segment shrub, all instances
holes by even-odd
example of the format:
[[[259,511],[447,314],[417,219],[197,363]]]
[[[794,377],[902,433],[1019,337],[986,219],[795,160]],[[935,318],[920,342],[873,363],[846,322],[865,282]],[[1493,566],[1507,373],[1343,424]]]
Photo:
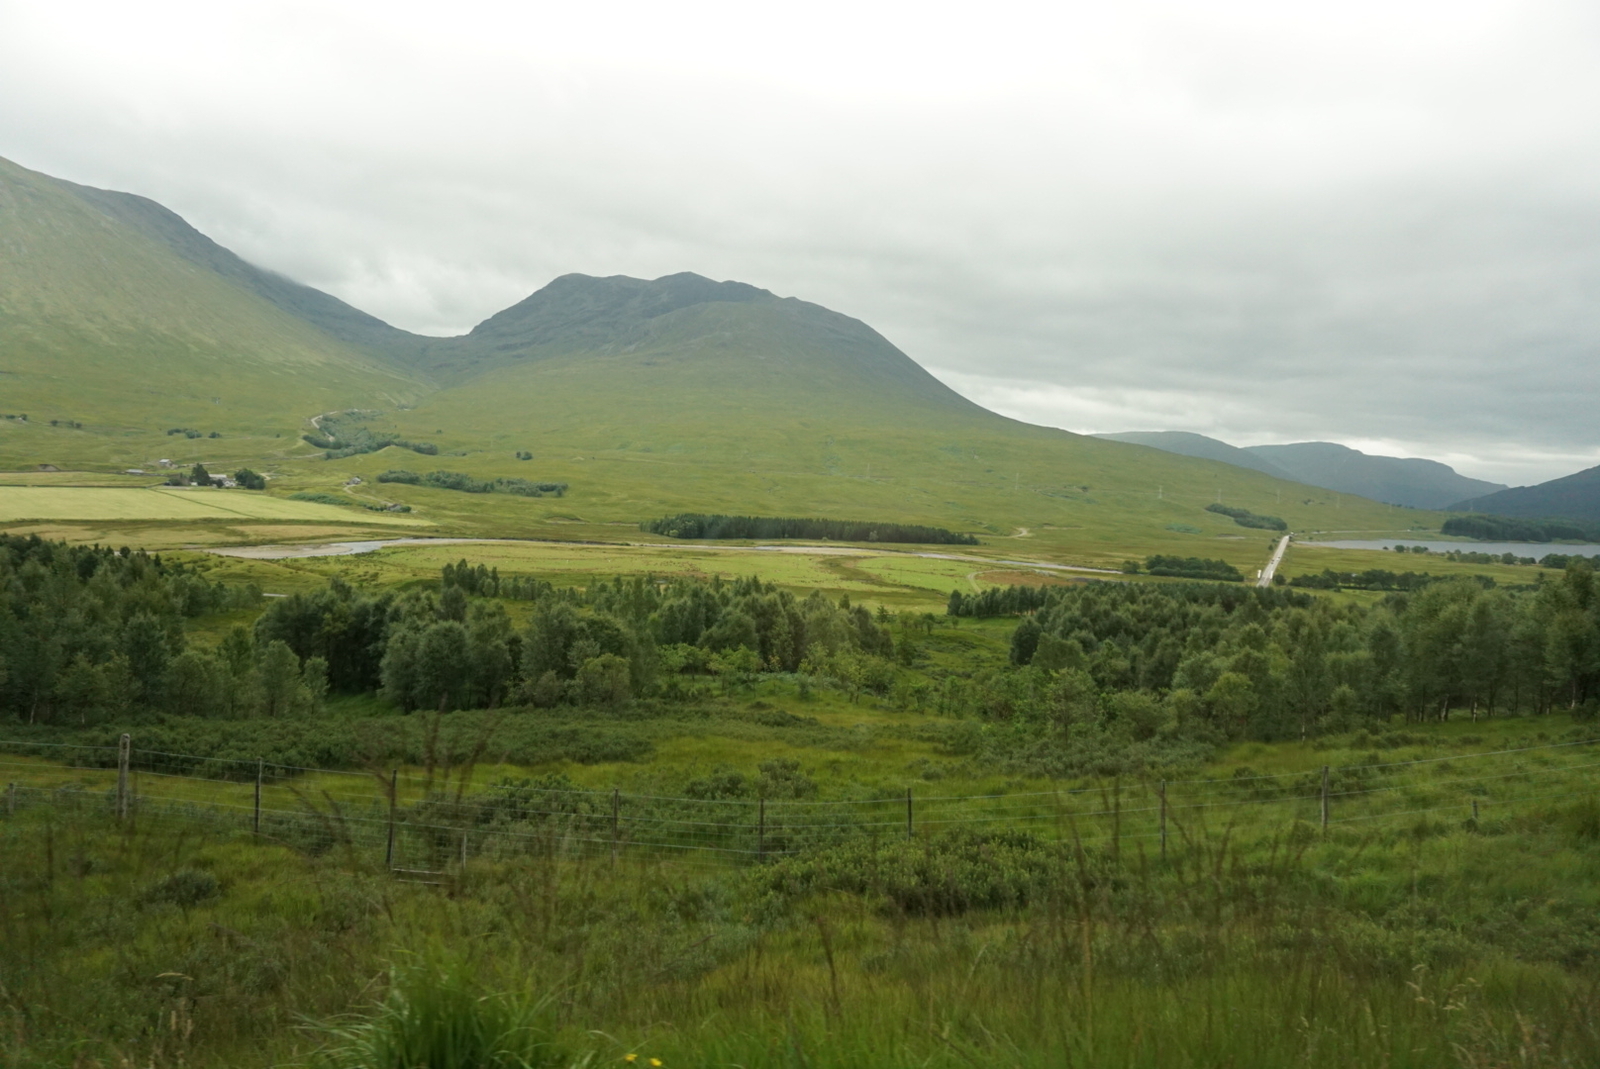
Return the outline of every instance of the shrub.
[[[388,993],[368,1017],[353,1024],[329,1026],[324,1030],[330,1041],[313,1062],[325,1069],[534,1069],[566,1063],[566,1055],[552,1040],[553,1029],[543,1004],[527,998],[481,991],[466,963],[421,963],[391,970]]]
[[[144,895],[144,901],[153,904],[170,904],[187,909],[218,896],[221,892],[220,883],[214,875],[208,872],[192,869],[182,869],[173,873],[150,888]]]

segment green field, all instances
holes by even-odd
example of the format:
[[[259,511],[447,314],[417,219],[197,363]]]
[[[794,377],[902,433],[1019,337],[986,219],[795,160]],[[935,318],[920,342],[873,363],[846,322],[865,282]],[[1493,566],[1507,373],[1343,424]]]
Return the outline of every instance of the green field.
[[[362,511],[358,514],[340,507],[275,497],[256,492],[182,488],[134,488],[0,486],[0,523],[10,524],[31,521],[101,521],[140,520],[185,522],[267,520],[360,523],[406,527],[429,526],[428,521],[406,515]]]

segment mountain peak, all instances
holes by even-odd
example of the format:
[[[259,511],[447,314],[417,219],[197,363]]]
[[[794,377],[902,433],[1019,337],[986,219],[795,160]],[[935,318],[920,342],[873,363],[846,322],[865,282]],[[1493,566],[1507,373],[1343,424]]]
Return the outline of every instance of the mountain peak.
[[[716,302],[737,303],[778,299],[767,290],[736,281],[717,282],[691,272],[682,272],[648,280],[619,275],[601,277],[575,273],[559,276],[530,296],[479,323],[467,337],[479,340],[503,340],[530,346],[576,336],[596,338],[607,337],[654,318],[696,305]]]

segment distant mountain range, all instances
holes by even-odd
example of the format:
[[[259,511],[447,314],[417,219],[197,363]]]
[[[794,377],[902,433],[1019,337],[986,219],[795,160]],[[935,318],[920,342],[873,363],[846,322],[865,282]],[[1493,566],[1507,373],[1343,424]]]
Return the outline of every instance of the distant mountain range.
[[[1451,511],[1466,511],[1525,518],[1546,518],[1553,517],[1593,521],[1600,520],[1600,465],[1567,476],[1532,486],[1507,489],[1484,496],[1458,502],[1450,507]]]
[[[431,522],[512,536],[590,537],[677,512],[871,519],[1022,538],[1038,549],[1069,546],[1076,557],[1118,564],[1130,551],[1237,557],[1238,567],[1258,567],[1263,548],[1227,516],[1205,510],[1214,502],[1282,517],[1295,530],[1406,525],[1392,507],[1350,498],[1336,504],[1274,474],[1023,423],[991,412],[952,391],[865,322],[748,284],[679,273],[656,279],[563,275],[457,338],[422,337],[394,327],[332,296],[245,261],[151,199],[64,182],[0,159],[0,469],[118,471],[201,462],[221,472],[245,465],[273,476],[268,492],[335,491],[359,501],[407,503]],[[571,490],[561,499],[468,493],[376,478],[394,468],[566,483]],[[330,423],[350,441],[384,443],[370,450],[327,447]]]
[[[1467,497],[1481,498],[1507,489],[1504,485],[1462,476],[1447,465],[1432,460],[1371,455],[1336,443],[1320,442],[1240,447],[1202,435],[1186,432],[1129,432],[1097,436],[1111,440],[1145,445],[1184,455],[1222,461],[1288,480],[1397,505],[1431,510],[1448,508]]]

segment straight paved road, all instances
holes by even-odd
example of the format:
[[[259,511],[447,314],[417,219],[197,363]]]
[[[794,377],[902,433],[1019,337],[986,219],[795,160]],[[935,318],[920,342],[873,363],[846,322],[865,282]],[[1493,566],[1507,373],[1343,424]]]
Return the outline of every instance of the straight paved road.
[[[1285,534],[1280,540],[1268,563],[1261,573],[1256,585],[1263,588],[1271,585],[1276,571],[1282,561],[1291,538],[1290,534]]]

